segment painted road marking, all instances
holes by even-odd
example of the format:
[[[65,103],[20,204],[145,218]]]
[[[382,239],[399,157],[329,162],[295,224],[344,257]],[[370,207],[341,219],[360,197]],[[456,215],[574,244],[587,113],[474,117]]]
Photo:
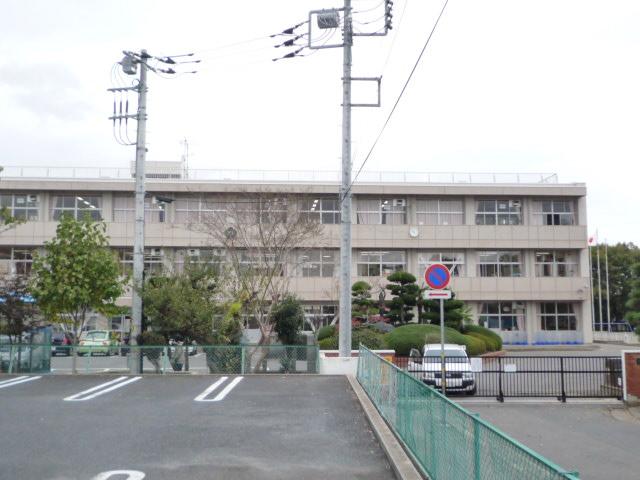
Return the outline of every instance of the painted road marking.
[[[41,376],[28,377],[22,376],[23,377],[18,377],[13,379],[0,382],[0,389],[10,387],[19,384],[28,382],[42,378]]]
[[[128,377],[123,376],[111,381],[99,385],[71,396],[64,398],[64,401],[84,401],[92,399],[122,387],[126,385],[137,381],[141,379],[140,376],[127,379]]]
[[[194,399],[194,401],[201,402],[217,402],[223,400],[231,391],[244,377],[237,377],[228,384],[215,398],[211,399],[205,398],[209,395],[221,385],[229,378],[225,376],[226,377],[222,377]]]
[[[127,478],[124,480],[143,480],[146,476],[144,472],[132,470],[113,470],[111,471],[103,472],[92,478],[92,480],[107,480],[114,476],[118,476],[127,475]]]

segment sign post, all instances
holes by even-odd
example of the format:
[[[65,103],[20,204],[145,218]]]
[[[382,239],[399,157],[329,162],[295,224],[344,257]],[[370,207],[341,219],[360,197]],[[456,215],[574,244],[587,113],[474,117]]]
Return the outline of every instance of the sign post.
[[[442,392],[446,397],[446,372],[444,346],[445,337],[444,324],[444,298],[451,298],[451,291],[444,290],[450,284],[451,276],[449,269],[443,264],[432,264],[426,269],[424,277],[427,285],[434,290],[425,292],[425,298],[440,298],[440,337],[441,349],[440,353],[441,363],[441,384]]]

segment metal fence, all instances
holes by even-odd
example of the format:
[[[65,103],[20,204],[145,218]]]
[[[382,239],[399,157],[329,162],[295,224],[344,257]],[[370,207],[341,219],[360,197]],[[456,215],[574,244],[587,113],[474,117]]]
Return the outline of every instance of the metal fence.
[[[507,397],[552,397],[564,402],[568,398],[622,398],[622,366],[620,357],[590,356],[497,356],[495,357],[446,357],[445,362],[447,394],[457,392],[486,397],[495,397],[501,402]],[[396,356],[394,361],[397,366],[428,385],[441,389],[440,357],[414,357]]]
[[[358,365],[358,379],[374,404],[424,472],[433,480],[455,480],[459,479],[490,480],[535,480],[578,479],[578,473],[566,471],[508,436],[488,423],[451,401],[437,391],[391,363],[376,355],[365,347],[361,347]]]
[[[203,374],[224,373],[229,374],[272,373],[318,373],[319,351],[317,345],[213,345],[197,346],[193,345],[151,346],[108,345],[103,346],[15,345],[0,345],[0,373],[74,373],[73,363],[75,354],[75,373],[111,373],[127,372],[139,361],[143,372],[161,374],[176,372],[187,372]]]

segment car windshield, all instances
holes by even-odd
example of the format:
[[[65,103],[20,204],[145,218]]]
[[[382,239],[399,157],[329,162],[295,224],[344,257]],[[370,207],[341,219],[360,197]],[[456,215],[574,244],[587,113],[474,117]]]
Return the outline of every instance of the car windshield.
[[[462,350],[444,349],[445,357],[459,357],[466,358],[466,353]],[[441,350],[437,349],[430,349],[425,351],[425,357],[440,357]]]
[[[93,332],[88,332],[86,335],[85,339],[88,340],[106,340],[108,336],[107,332],[95,331]]]

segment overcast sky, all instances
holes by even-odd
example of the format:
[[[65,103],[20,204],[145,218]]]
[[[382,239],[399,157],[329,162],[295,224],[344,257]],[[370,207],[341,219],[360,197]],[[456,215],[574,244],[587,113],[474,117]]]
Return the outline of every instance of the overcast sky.
[[[114,99],[106,89],[123,80],[111,71],[124,50],[146,49],[155,56],[193,52],[203,60],[196,73],[165,79],[151,74],[149,87],[148,160],[179,160],[184,137],[190,145],[189,165],[193,168],[290,169],[339,170],[340,160],[342,50],[322,50],[310,56],[274,62],[270,60],[285,53],[269,35],[307,19],[309,10],[341,6],[340,0],[151,1],[43,0],[3,0],[0,20],[0,140],[2,165],[93,166],[128,166],[135,149],[116,144],[109,121]],[[590,232],[599,231],[600,240],[640,242],[640,143],[640,2],[636,0],[450,0],[439,26],[399,106],[365,169],[369,171],[557,172],[561,182],[586,182],[588,190]],[[408,75],[444,2],[433,0],[395,0],[393,30],[387,38],[355,38],[353,76],[383,76],[382,109],[357,109],[353,116],[354,166],[360,166]],[[380,0],[353,0],[357,30],[374,28],[383,8]],[[370,92],[355,85],[356,99],[364,101]]]

